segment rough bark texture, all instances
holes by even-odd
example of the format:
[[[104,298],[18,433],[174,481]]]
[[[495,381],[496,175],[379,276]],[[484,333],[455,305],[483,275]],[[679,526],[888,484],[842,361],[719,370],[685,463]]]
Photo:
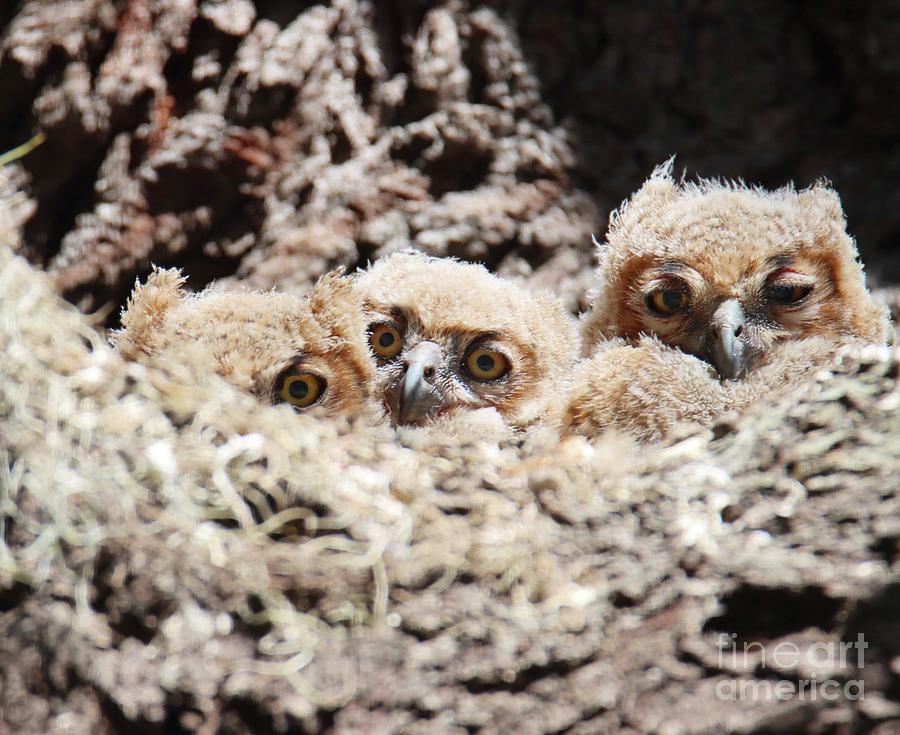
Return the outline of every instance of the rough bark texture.
[[[426,3],[409,1],[308,3],[236,0],[26,0],[0,10],[0,150],[43,130],[48,141],[25,161],[21,179],[37,207],[27,226],[25,255],[55,275],[59,290],[87,310],[120,304],[136,274],[146,274],[151,261],[184,267],[196,286],[229,275],[261,287],[304,288],[317,274],[338,263],[352,266],[404,245],[486,261],[506,273],[524,275],[561,290],[573,308],[581,304],[591,254],[589,232],[603,233],[606,215],[663,160],[674,154],[689,173],[743,178],[770,186],[830,176],[845,199],[851,226],[875,275],[886,282],[900,277],[895,245],[900,232],[898,114],[900,3],[704,3],[644,5],[625,2],[558,2],[550,10],[536,3]]]
[[[403,246],[486,261],[496,270],[556,289],[577,310],[590,280],[590,232],[603,233],[606,214],[671,153],[693,174],[739,176],[770,186],[828,176],[840,191],[870,272],[885,285],[900,280],[895,242],[900,232],[899,4],[808,2],[642,4],[621,2],[471,3],[143,0],[23,0],[0,5],[0,151],[43,130],[47,142],[6,173],[23,194],[0,207],[0,732],[31,733],[570,733],[894,733],[900,729],[900,353],[883,349],[858,351],[804,392],[702,433],[686,432],[646,452],[622,442],[485,442],[375,427],[322,425],[236,394],[224,383],[197,388],[189,366],[163,373],[119,362],[82,316],[55,300],[49,284],[84,310],[115,316],[134,279],[155,264],[183,266],[195,287],[217,278],[300,291],[334,264],[354,266]],[[722,699],[719,683],[809,680],[864,681],[865,698]],[[861,632],[868,643],[863,667],[807,656],[793,666],[772,668],[774,646],[854,641]],[[763,645],[737,657],[718,649],[722,637]],[[896,290],[880,296],[900,306]]]

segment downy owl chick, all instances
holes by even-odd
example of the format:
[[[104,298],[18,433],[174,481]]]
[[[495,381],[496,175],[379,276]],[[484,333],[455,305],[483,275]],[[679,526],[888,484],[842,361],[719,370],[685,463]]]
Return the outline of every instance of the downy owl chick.
[[[366,304],[370,347],[377,363],[374,396],[382,400],[395,425],[421,425],[456,412],[493,407],[510,427],[521,430],[540,422],[557,424],[563,407],[565,388],[579,349],[578,328],[557,299],[550,294],[529,292],[526,288],[493,275],[482,266],[403,251],[380,260],[357,276]]]
[[[771,191],[713,180],[679,183],[672,178],[671,162],[657,169],[637,193],[611,216],[606,244],[600,246],[597,293],[584,322],[584,355],[596,354],[593,366],[580,365],[566,420],[573,429],[595,434],[603,426],[625,427],[644,438],[655,438],[679,420],[707,422],[726,410],[741,409],[761,395],[789,386],[829,359],[840,345],[850,342],[883,342],[887,328],[886,311],[871,299],[854,242],[847,233],[839,196],[823,182],[801,192],[789,187]],[[623,341],[614,347],[605,343],[609,338]],[[613,377],[601,385],[599,375]]]
[[[322,277],[305,299],[278,293],[228,292],[206,291],[192,295],[184,289],[185,280],[177,269],[157,270],[150,275],[146,283],[135,287],[122,318],[122,328],[112,336],[117,350],[128,359],[149,362],[179,361],[188,353],[192,360],[208,361],[210,370],[262,400],[275,403],[285,402],[302,411],[315,410],[329,416],[362,410],[375,369],[366,340],[362,301],[350,278],[333,273]]]

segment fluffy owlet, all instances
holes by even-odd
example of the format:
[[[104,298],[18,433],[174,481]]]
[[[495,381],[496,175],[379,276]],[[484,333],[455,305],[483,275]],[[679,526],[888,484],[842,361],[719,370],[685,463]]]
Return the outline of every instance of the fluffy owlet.
[[[577,328],[558,300],[549,294],[534,293],[490,273],[482,266],[405,251],[383,258],[358,276],[358,284],[366,301],[369,343],[377,362],[374,397],[382,400],[394,423],[417,425],[464,410],[494,407],[507,425],[520,430],[541,421],[558,424],[565,385],[579,350]]]
[[[611,216],[606,245],[600,246],[597,294],[584,322],[585,355],[596,354],[591,364],[581,364],[566,419],[573,429],[593,433],[607,426],[620,426],[644,438],[655,438],[678,420],[708,421],[724,410],[741,408],[761,394],[787,386],[832,355],[836,347],[849,341],[883,342],[887,327],[886,311],[871,300],[854,242],[847,233],[839,196],[823,182],[803,191],[787,188],[771,191],[712,180],[678,184],[671,176],[671,162],[657,170],[635,195]]]
[[[126,359],[162,362],[169,360],[180,362],[188,352],[193,360],[209,361],[210,369],[229,381],[265,401],[287,403],[302,411],[317,409],[328,416],[361,410],[366,400],[374,366],[366,342],[362,303],[350,278],[330,274],[320,279],[306,299],[280,293],[225,292],[209,291],[187,294],[179,270],[155,270],[144,285],[136,285],[122,318],[122,329],[112,336],[116,348]]]

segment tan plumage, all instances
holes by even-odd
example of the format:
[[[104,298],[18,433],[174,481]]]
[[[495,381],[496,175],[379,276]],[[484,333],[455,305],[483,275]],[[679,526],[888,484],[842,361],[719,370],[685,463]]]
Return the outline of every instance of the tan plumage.
[[[266,293],[210,291],[189,295],[184,288],[185,280],[176,269],[155,270],[144,285],[137,284],[122,318],[122,329],[112,336],[117,350],[128,359],[149,362],[183,361],[187,357],[265,401],[292,403],[295,408],[333,415],[362,410],[375,369],[366,342],[361,299],[349,278],[332,273],[320,279],[306,299],[272,292]]]
[[[378,356],[374,395],[382,400],[395,424],[420,425],[467,409],[494,408],[514,429],[522,429],[540,422],[557,423],[563,407],[564,389],[580,347],[576,325],[553,295],[533,292],[493,275],[482,266],[404,251],[384,258],[359,275],[358,284],[366,300],[371,347]]]
[[[741,379],[724,381],[709,363],[663,343],[654,337],[644,336],[632,344],[620,339],[606,341],[597,347],[592,356],[579,362],[575,369],[569,398],[563,421],[566,432],[595,437],[610,429],[625,433],[642,442],[659,440],[681,422],[708,425],[727,412],[740,411],[759,399],[800,383],[832,356],[835,344],[821,337],[805,338],[776,345],[766,362]]]
[[[659,168],[634,196],[611,216],[607,242],[599,250],[598,285],[591,309],[584,319],[584,354],[590,358],[579,366],[565,420],[571,430],[591,434],[616,426],[644,439],[658,438],[680,420],[707,423],[726,410],[741,409],[761,395],[792,385],[831,357],[839,345],[850,342],[883,342],[887,332],[887,312],[870,298],[854,241],[847,234],[839,196],[823,182],[801,192],[788,187],[773,192],[711,180],[679,184],[672,178],[671,162]]]

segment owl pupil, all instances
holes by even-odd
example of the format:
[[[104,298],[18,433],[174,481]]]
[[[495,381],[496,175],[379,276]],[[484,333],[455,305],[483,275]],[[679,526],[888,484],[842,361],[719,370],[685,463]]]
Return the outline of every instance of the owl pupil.
[[[299,400],[305,399],[309,393],[309,387],[306,381],[300,380],[292,382],[289,388],[289,392],[292,397]]]
[[[683,294],[679,291],[670,291],[672,290],[663,292],[662,300],[665,306],[671,310],[677,309],[681,305],[683,298]]]
[[[380,346],[384,348],[388,348],[392,346],[395,340],[394,335],[389,332],[384,332],[379,336],[378,341]]]
[[[484,372],[489,372],[493,370],[494,366],[494,358],[488,355],[481,355],[477,358],[476,362],[479,369]]]

